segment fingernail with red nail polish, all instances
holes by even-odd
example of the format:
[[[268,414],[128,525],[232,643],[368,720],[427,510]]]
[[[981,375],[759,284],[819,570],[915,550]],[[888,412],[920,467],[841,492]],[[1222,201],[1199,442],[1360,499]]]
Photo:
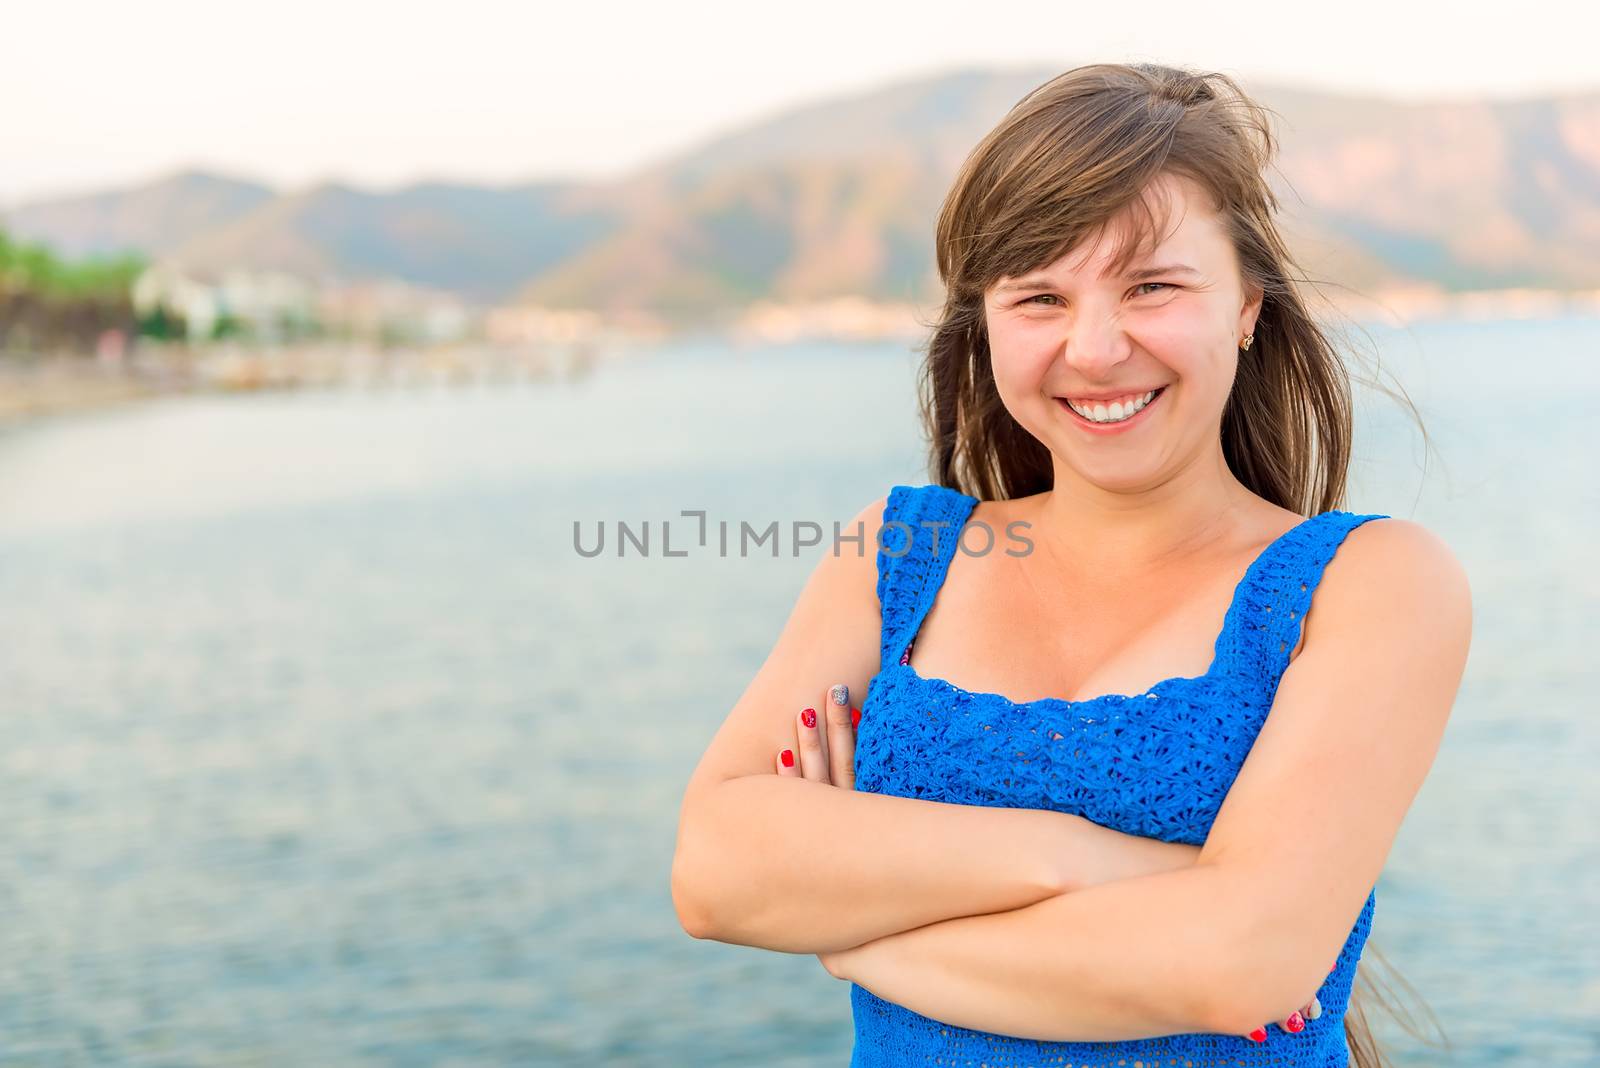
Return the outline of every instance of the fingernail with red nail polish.
[[[802,711],[801,719],[805,727],[813,729],[816,725],[816,714],[813,708],[808,708]]]
[[[853,727],[858,727],[861,719],[861,711],[857,708],[851,708],[851,721]]]
[[[1305,1026],[1305,1022],[1300,1012],[1297,1011],[1291,1015],[1286,1022],[1286,1029],[1292,1033],[1297,1033],[1303,1030]]]
[[[789,749],[785,749],[780,753],[780,758],[784,767],[789,768],[794,766],[794,756],[793,751]]]
[[[1264,1028],[1260,1027],[1249,1033],[1248,1037],[1253,1041],[1260,1043],[1264,1042],[1266,1038],[1266,1032]]]

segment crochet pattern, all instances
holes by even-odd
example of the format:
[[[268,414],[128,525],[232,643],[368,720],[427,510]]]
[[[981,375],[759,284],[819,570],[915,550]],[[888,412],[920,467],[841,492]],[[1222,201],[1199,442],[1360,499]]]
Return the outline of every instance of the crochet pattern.
[[[1349,531],[1378,515],[1331,511],[1308,518],[1276,539],[1252,562],[1233,594],[1209,669],[1202,676],[1165,679],[1137,695],[1108,694],[1078,701],[1050,698],[1019,702],[920,675],[908,663],[911,642],[933,604],[977,499],[941,485],[894,486],[888,496],[877,559],[877,591],[883,618],[880,672],[869,682],[855,750],[856,790],[946,802],[1067,812],[1129,834],[1194,845],[1202,844],[1268,713],[1323,570]],[[1217,1066],[1346,1068],[1349,1056],[1342,1023],[1375,905],[1375,890],[1369,894],[1340,953],[1336,970],[1317,991],[1324,1012],[1296,1035],[1270,1028],[1264,1045],[1236,1035],[1197,1033],[1118,1042],[1049,1042],[965,1029],[925,1017],[851,984],[855,1033],[852,1068],[935,1064],[1022,1068],[1156,1068]]]

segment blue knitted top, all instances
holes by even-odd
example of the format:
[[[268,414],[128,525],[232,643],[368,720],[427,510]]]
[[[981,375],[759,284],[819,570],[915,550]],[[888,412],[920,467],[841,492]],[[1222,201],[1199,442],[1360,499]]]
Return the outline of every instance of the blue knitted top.
[[[1200,846],[1266,718],[1322,572],[1349,530],[1376,516],[1333,511],[1310,517],[1280,536],[1252,562],[1233,594],[1209,669],[1202,676],[1167,678],[1140,695],[1103,695],[1075,702],[1051,697],[1021,703],[920,675],[908,664],[911,643],[939,591],[976,498],[934,484],[891,488],[877,558],[882,624],[881,662],[863,703],[855,750],[856,790],[956,803],[1063,811],[1132,835]],[[1269,1025],[1267,1042],[1258,1044],[1241,1035],[1194,1033],[1115,1042],[1049,1042],[966,1029],[928,1018],[851,984],[855,1033],[851,1068],[919,1065],[1086,1068],[1224,1065],[1345,1068],[1350,1055],[1342,1028],[1356,969],[1376,904],[1370,892],[1340,953],[1336,969],[1317,992],[1324,1012],[1297,1034]],[[972,553],[983,553],[989,537],[972,534],[961,544]]]

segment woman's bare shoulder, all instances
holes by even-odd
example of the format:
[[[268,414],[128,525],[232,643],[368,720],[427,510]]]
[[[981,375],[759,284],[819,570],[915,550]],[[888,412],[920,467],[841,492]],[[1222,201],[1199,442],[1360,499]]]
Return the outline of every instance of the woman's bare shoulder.
[[[1328,574],[1332,575],[1335,566],[1370,581],[1395,582],[1420,574],[1447,586],[1456,586],[1464,593],[1468,588],[1465,569],[1445,539],[1428,527],[1414,520],[1392,517],[1380,517],[1364,522],[1350,531],[1329,565]]]
[[[1365,521],[1348,532],[1327,565],[1306,622],[1307,630],[1330,624],[1394,630],[1395,641],[1407,638],[1408,617],[1383,609],[1384,599],[1399,596],[1414,604],[1423,605],[1437,627],[1457,631],[1463,643],[1470,641],[1473,609],[1468,572],[1446,541],[1429,527],[1407,518],[1383,517]]]
[[[847,620],[858,626],[876,625],[879,608],[877,598],[878,541],[890,495],[885,493],[846,518],[832,518],[823,524],[820,552],[806,584],[808,593],[819,606],[842,622]]]

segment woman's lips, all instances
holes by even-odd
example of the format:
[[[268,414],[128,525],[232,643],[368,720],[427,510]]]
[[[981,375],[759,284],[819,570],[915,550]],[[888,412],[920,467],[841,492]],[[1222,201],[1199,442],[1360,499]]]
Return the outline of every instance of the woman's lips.
[[[1132,428],[1146,420],[1148,412],[1158,404],[1164,396],[1167,387],[1163,386],[1159,388],[1149,402],[1133,416],[1117,422],[1099,423],[1084,417],[1072,408],[1064,398],[1055,398],[1059,406],[1077,423],[1086,430],[1103,434],[1116,433]]]

